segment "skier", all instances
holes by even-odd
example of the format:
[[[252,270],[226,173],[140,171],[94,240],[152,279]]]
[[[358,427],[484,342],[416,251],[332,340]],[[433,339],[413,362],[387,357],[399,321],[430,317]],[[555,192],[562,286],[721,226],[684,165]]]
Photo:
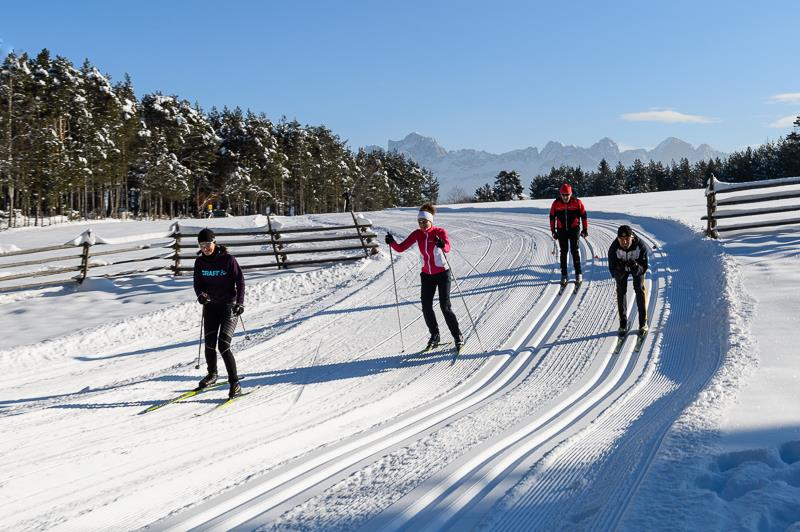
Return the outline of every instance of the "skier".
[[[429,203],[424,203],[417,214],[419,228],[414,231],[401,243],[397,243],[391,233],[386,235],[385,241],[394,251],[403,252],[417,242],[423,261],[421,276],[421,301],[424,319],[431,335],[425,351],[433,350],[440,342],[439,328],[433,308],[433,298],[438,287],[440,307],[448,327],[454,339],[456,351],[460,352],[463,345],[463,338],[455,315],[451,308],[450,298],[451,280],[444,257],[451,249],[446,229],[433,226],[435,207]]]
[[[204,305],[205,352],[208,374],[198,383],[198,389],[203,389],[215,383],[217,379],[217,346],[224,362],[228,377],[230,399],[241,393],[235,360],[230,347],[237,320],[244,310],[243,304],[245,287],[243,274],[236,259],[228,253],[225,247],[217,244],[213,230],[205,228],[198,233],[199,252],[194,264],[194,289],[199,303]]]
[[[621,225],[618,229],[616,238],[612,243],[608,252],[608,266],[611,273],[616,282],[616,289],[619,317],[620,321],[619,336],[623,337],[627,332],[627,304],[626,297],[628,276],[632,275],[639,319],[639,335],[644,336],[648,330],[647,301],[644,283],[645,274],[648,269],[648,261],[647,248],[635,234],[629,225]]]
[[[588,237],[588,220],[585,208],[581,200],[572,195],[572,186],[565,182],[561,187],[559,193],[559,198],[553,201],[550,211],[550,229],[554,240],[558,240],[560,249],[561,287],[565,287],[568,281],[567,266],[567,256],[568,246],[571,253],[575,277],[576,289],[582,282],[582,274],[578,241],[578,236]]]

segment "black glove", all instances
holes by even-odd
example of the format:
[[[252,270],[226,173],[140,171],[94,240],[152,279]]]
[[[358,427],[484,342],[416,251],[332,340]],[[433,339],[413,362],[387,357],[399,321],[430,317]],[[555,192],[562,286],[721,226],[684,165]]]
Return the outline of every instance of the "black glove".
[[[588,236],[588,231],[587,229],[583,229],[580,233],[580,236],[587,238]]]
[[[631,271],[635,276],[639,276],[643,275],[644,271],[643,267],[640,264],[636,263],[634,264],[636,265],[632,266]]]
[[[387,245],[392,243],[396,241],[391,233],[388,233],[385,238],[385,242]]]
[[[445,245],[445,241],[441,238],[437,236],[435,238],[435,244],[438,248],[443,249],[444,249]]]
[[[240,316],[244,311],[244,305],[234,304],[232,310],[233,315],[236,316]]]
[[[201,305],[205,305],[211,301],[207,294],[205,293],[201,293],[197,298],[198,304],[199,302]]]

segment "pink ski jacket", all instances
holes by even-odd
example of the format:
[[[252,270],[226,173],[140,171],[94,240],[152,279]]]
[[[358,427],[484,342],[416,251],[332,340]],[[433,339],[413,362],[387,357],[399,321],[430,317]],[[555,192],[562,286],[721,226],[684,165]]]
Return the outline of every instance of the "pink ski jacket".
[[[417,229],[410,234],[406,239],[399,243],[393,241],[390,245],[396,252],[403,252],[417,242],[423,259],[422,272],[431,275],[447,271],[447,267],[443,253],[450,252],[450,243],[446,230],[439,227],[431,226],[427,230]],[[436,235],[446,243],[444,249],[436,248],[435,241]]]

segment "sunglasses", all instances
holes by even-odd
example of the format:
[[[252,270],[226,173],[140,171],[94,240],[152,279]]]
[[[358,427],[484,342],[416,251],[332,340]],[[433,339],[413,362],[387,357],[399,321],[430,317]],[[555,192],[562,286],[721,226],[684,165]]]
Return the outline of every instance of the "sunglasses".
[[[213,241],[209,242],[199,242],[199,246],[200,248],[204,248],[209,247],[215,243],[216,242]]]

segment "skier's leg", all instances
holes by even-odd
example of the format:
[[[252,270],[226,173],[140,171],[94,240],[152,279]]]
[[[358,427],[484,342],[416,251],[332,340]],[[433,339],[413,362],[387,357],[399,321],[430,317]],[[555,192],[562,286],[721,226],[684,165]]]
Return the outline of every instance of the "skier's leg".
[[[577,228],[570,231],[569,242],[573,265],[575,273],[577,279],[582,272],[581,267],[581,263],[579,247],[579,236]]]
[[[205,357],[207,365],[207,370],[208,374],[213,374],[217,373],[217,356],[216,349],[218,338],[218,333],[221,323],[220,306],[212,303],[207,303],[205,310],[204,319]]]
[[[437,274],[438,279],[438,283],[440,307],[448,327],[456,343],[460,343],[461,338],[461,334],[457,318],[451,307],[450,293],[451,287],[451,279],[448,271]]]
[[[563,280],[568,277],[567,268],[567,256],[569,244],[568,241],[568,236],[566,231],[561,231],[557,233],[560,251],[560,260],[561,276]]]
[[[637,307],[639,318],[639,327],[641,328],[648,322],[647,307],[647,295],[644,281],[645,279],[645,273],[639,276],[633,276],[633,285],[636,296]]]
[[[237,322],[237,318],[232,313],[232,306],[228,305],[226,314],[221,324],[218,343],[220,353],[225,365],[228,377],[230,383],[238,382],[238,377],[236,365],[234,357],[230,347]]]
[[[616,289],[618,312],[620,323],[620,328],[627,328],[627,303],[626,299],[627,285],[627,274],[621,279],[615,279],[616,285]]]
[[[439,330],[437,320],[433,308],[433,301],[436,289],[436,282],[432,275],[421,273],[421,302],[424,320],[429,330],[430,336],[439,335]]]

